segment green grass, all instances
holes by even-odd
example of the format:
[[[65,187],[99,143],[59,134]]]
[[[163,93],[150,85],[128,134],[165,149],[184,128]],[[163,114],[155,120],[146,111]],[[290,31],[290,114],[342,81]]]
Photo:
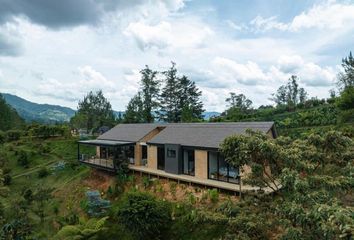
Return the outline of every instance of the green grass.
[[[13,215],[12,208],[14,200],[21,199],[21,195],[24,189],[30,189],[34,191],[40,187],[53,189],[53,198],[48,201],[45,208],[46,215],[44,223],[40,223],[40,219],[35,213],[33,203],[29,208],[28,214],[30,218],[35,223],[34,233],[40,233],[47,238],[53,235],[57,230],[53,225],[54,220],[58,218],[54,212],[54,206],[59,204],[59,215],[63,217],[67,213],[70,208],[78,207],[85,190],[80,183],[82,179],[86,177],[89,172],[89,168],[84,166],[79,166],[71,168],[71,163],[76,163],[77,159],[77,139],[58,139],[39,140],[20,139],[20,141],[7,143],[0,147],[0,153],[5,161],[4,168],[11,169],[12,183],[8,186],[9,190],[7,196],[2,200],[5,210],[5,215]],[[52,165],[60,161],[66,162],[66,168],[55,172],[51,171],[49,175],[43,178],[38,178],[38,172],[43,166],[51,170]],[[23,151],[28,153],[30,163],[28,168],[18,165],[16,152]],[[57,192],[70,190],[66,195],[61,195]],[[43,153],[43,145],[46,149]],[[73,194],[74,197],[67,196]]]

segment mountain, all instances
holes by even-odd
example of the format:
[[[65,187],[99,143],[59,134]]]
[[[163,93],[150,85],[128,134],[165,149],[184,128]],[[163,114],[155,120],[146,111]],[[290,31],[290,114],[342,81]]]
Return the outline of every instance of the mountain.
[[[35,121],[42,123],[46,123],[65,122],[69,121],[71,117],[75,114],[75,110],[69,108],[56,105],[44,104],[39,104],[28,101],[15,95],[3,93],[2,94],[6,102],[15,109],[18,113],[26,122],[30,122]]]
[[[7,130],[13,129],[20,128],[23,126],[24,126],[24,121],[18,114],[15,109],[14,109],[8,104],[6,102],[0,93],[0,130],[6,131]]]
[[[217,112],[204,112],[203,114],[204,120],[208,120],[207,121],[212,117],[216,117],[220,116],[221,113]]]

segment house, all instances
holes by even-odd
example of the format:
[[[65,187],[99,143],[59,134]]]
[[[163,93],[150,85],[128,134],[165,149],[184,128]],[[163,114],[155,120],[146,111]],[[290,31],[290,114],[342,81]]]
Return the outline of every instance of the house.
[[[229,165],[218,150],[219,146],[226,137],[237,134],[244,134],[247,129],[258,130],[267,134],[272,138],[276,138],[277,134],[273,122],[234,122],[230,123],[174,123],[168,124],[162,123],[140,124],[120,124],[93,140],[78,141],[78,160],[93,167],[109,171],[116,172],[120,161],[128,161],[130,170],[146,174],[211,187],[239,192],[251,190],[255,190],[255,188],[241,184],[241,177],[245,178],[250,171],[250,167],[244,166],[234,167]]]

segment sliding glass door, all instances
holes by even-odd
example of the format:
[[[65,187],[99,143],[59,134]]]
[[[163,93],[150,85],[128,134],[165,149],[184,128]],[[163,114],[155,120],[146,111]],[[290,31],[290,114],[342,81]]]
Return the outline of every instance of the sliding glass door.
[[[213,151],[209,151],[208,154],[208,178],[220,181],[228,182],[233,183],[239,183],[239,169],[238,167],[234,167],[227,163],[222,155],[218,152]]]
[[[183,174],[190,175],[194,176],[195,174],[195,155],[194,150],[183,150],[183,163],[182,161]]]

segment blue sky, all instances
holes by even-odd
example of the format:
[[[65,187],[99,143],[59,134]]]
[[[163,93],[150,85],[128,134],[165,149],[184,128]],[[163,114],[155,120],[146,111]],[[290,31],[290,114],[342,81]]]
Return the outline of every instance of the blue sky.
[[[123,110],[131,97],[139,90],[139,72],[146,64],[154,69],[162,71],[169,67],[171,61],[176,62],[180,74],[185,74],[195,81],[202,91],[205,108],[210,111],[222,111],[225,107],[225,99],[230,91],[244,94],[252,100],[255,106],[270,103],[271,94],[293,74],[298,75],[302,86],[309,92],[310,96],[327,97],[329,90],[335,88],[336,76],[340,70],[341,59],[351,51],[354,45],[354,1],[327,1],[243,0],[234,1],[190,0],[136,0],[132,1],[114,0],[101,1],[91,0],[66,0],[58,1],[36,0],[29,1],[17,0],[0,0],[0,92],[13,93],[39,103],[58,104],[75,108],[78,102],[88,91],[101,89],[116,110]]]

